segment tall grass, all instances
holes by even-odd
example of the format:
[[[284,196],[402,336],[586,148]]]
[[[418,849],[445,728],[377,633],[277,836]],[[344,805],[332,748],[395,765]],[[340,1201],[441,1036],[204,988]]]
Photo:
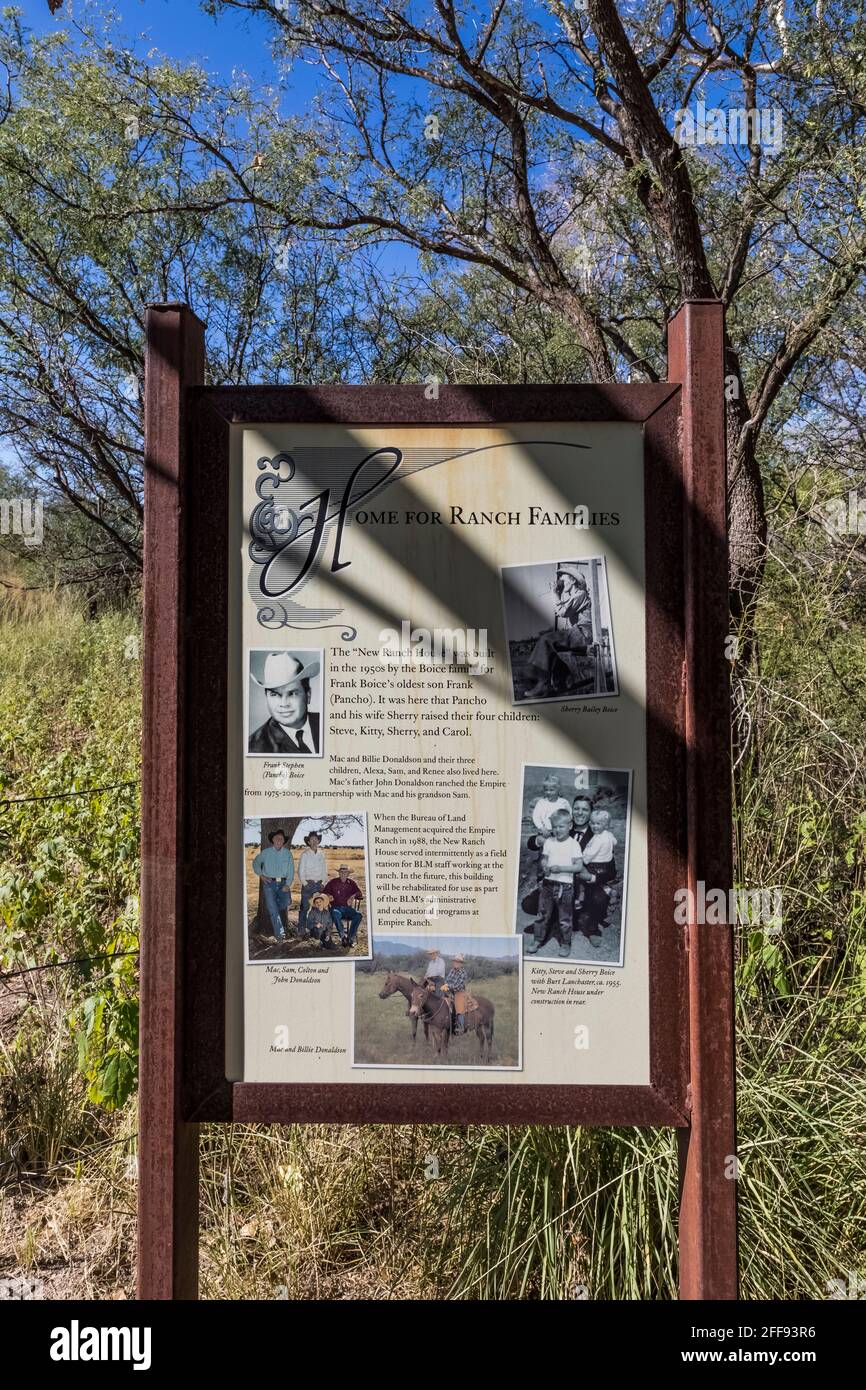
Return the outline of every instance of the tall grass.
[[[205,1127],[202,1142],[202,1277],[205,1296],[234,1298],[668,1299],[676,1296],[677,1145],[672,1131],[479,1128],[466,1127]],[[762,665],[740,692],[752,728],[748,749],[737,770],[737,880],[743,885],[781,890],[784,921],[780,935],[743,925],[737,932],[738,1085],[740,1244],[743,1294],[757,1298],[825,1298],[828,1280],[863,1271],[866,1204],[863,1059],[864,1041],[866,792],[855,709],[841,700],[813,652],[832,637],[818,607],[804,626],[801,598],[772,576],[762,611]],[[0,990],[0,1182],[0,1272],[40,1272],[60,1296],[131,1292],[134,1184],[129,1155],[136,1124],[133,1096],[112,1115],[99,1095],[100,1062],[124,1041],[98,1034],[81,1050],[87,1000],[104,993],[120,1007],[134,995],[135,979],[105,964],[20,977]],[[5,614],[0,629],[0,796],[25,796],[136,779],[138,772],[138,667],[127,639],[136,632],[134,614],[116,613],[89,623],[69,599],[52,597]],[[134,791],[7,807],[1,821],[0,969],[9,970],[134,941],[138,819]],[[789,635],[793,598],[799,606],[796,643]],[[845,683],[859,679],[848,660]]]

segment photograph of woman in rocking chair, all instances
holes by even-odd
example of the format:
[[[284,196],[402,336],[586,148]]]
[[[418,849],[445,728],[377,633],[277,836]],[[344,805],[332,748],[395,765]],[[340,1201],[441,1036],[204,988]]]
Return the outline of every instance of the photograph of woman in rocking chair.
[[[618,687],[605,560],[599,556],[581,559],[502,567],[505,624],[514,704],[618,695]]]

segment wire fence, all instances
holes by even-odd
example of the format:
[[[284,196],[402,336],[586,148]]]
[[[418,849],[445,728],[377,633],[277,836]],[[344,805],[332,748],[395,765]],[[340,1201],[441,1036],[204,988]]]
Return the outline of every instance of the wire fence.
[[[115,1139],[105,1140],[73,1153],[69,1158],[44,1168],[30,1170],[21,1165],[14,1148],[0,1159],[0,1187],[7,1187],[15,1183],[28,1180],[39,1181],[88,1161],[94,1156],[118,1146],[135,1144],[138,1132]],[[47,971],[140,955],[139,948],[129,950],[97,953],[73,957],[58,961],[46,962],[15,970],[0,972],[0,984]],[[139,787],[141,778],[82,789],[71,789],[30,796],[0,798],[0,809],[16,805],[59,801],[91,796],[111,791]],[[10,1170],[4,1175],[2,1169]]]
[[[140,786],[140,778],[132,780],[81,790],[59,792],[27,797],[16,797],[0,799],[0,808],[13,805],[49,801],[55,801],[88,796],[104,792],[124,788]]]
[[[25,1180],[40,1180],[78,1165],[96,1155],[123,1145],[132,1145],[138,1138],[138,1131],[131,1134],[108,1140],[104,1140],[75,1152],[70,1158],[44,1168],[29,1170],[20,1166],[14,1148],[0,1162],[0,1168],[5,1167],[13,1169],[11,1174],[0,1178],[0,1187],[6,1187]]]
[[[66,960],[41,964],[9,972],[0,972],[0,983],[32,974],[74,965],[85,964],[92,962],[139,955],[139,948],[126,951],[108,952],[71,958]]]

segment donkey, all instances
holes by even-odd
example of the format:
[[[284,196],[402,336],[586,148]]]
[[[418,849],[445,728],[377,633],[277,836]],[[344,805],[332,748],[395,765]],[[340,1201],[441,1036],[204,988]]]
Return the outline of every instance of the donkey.
[[[410,976],[402,975],[396,972],[387,972],[385,983],[379,994],[379,999],[385,999],[399,991],[407,1001],[406,1016],[411,1018],[412,1040],[413,1046],[415,1045],[418,1025],[418,1014],[412,1014],[410,1006],[413,989],[419,988],[418,983]],[[424,1023],[424,1031],[425,1041],[429,1041],[429,1024],[425,1018]]]
[[[422,1019],[426,1027],[432,1029],[434,1051],[447,1059],[452,1028],[452,1014],[447,998],[422,986],[416,986],[411,993],[409,1014]],[[465,1031],[467,1035],[474,1030],[479,1041],[480,1061],[490,1063],[494,1030],[495,1007],[490,1000],[480,996],[474,996],[477,1007],[467,1012],[465,1016]]]

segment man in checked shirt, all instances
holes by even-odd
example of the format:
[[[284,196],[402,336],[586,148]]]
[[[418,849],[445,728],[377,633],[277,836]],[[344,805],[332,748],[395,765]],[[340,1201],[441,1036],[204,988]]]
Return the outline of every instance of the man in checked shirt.
[[[465,1011],[467,976],[464,967],[464,957],[461,953],[452,958],[451,966],[446,976],[445,983],[453,993],[456,1018],[455,1034],[463,1033],[465,1029]]]

